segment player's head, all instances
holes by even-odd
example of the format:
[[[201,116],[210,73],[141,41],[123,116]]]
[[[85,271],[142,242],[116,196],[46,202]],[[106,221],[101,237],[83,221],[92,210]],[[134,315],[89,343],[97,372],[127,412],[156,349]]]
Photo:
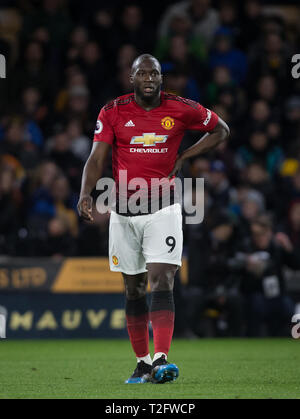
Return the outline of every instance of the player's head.
[[[131,71],[130,80],[133,85],[135,93],[145,101],[150,101],[154,98],[159,94],[162,82],[161,66],[158,60],[153,56],[149,54],[143,54],[136,58],[132,65]]]

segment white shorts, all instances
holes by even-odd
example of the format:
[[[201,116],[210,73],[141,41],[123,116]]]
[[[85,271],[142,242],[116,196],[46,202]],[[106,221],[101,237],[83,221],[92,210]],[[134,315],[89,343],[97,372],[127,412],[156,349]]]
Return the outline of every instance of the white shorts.
[[[181,207],[178,203],[162,209],[152,214],[133,216],[124,216],[120,215],[115,212],[111,212],[109,231],[109,253],[110,267],[111,271],[115,271],[133,275],[147,271],[146,264],[151,263],[166,263],[181,266],[182,250],[183,244],[182,221]]]

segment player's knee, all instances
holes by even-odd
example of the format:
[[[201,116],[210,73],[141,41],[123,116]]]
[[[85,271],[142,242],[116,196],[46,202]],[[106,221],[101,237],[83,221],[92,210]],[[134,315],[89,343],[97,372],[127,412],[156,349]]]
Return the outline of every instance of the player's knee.
[[[145,296],[146,295],[146,291],[145,293],[140,290],[125,290],[125,295],[128,300],[136,300],[141,298]]]
[[[174,277],[176,270],[171,269],[170,269],[158,272],[153,272],[152,274],[148,275],[150,283],[151,290],[152,292],[159,291],[171,291],[173,290],[174,282]]]
[[[136,286],[129,286],[125,284],[125,295],[128,300],[134,300],[139,299],[145,296],[146,294],[147,289],[146,284],[139,284]]]
[[[144,274],[134,275],[129,275],[123,274],[125,293],[126,298],[129,300],[136,300],[141,298],[145,296],[147,291],[147,278],[146,273],[142,273]]]

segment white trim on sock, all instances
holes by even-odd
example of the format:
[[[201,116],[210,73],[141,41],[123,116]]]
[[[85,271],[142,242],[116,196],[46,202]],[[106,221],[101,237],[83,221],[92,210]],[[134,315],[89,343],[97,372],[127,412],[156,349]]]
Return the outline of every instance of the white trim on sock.
[[[157,353],[155,353],[153,358],[153,362],[157,360],[159,358],[164,355],[166,360],[167,360],[167,355],[165,353],[159,352]]]
[[[137,362],[144,361],[146,364],[151,365],[152,365],[152,362],[150,354],[147,355],[143,357],[137,357]]]

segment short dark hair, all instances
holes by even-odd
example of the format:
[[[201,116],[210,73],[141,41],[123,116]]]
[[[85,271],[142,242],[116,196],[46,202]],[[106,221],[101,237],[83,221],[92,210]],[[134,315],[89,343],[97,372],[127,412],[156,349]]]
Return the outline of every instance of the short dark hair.
[[[139,65],[140,62],[147,59],[150,60],[156,61],[158,63],[160,71],[161,71],[161,66],[158,60],[153,55],[146,53],[137,57],[134,61],[131,68],[131,72],[133,72],[135,68]]]

